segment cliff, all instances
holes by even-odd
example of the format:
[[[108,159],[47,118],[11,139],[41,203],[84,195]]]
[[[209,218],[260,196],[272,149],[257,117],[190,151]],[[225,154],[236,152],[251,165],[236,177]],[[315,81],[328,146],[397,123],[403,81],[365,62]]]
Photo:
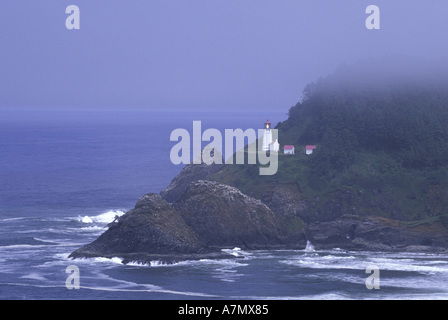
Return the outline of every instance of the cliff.
[[[180,198],[171,205],[158,194],[145,194],[137,203],[134,208],[109,225],[109,229],[93,242],[82,247],[71,254],[70,258],[97,257],[122,257],[124,263],[131,261],[147,262],[156,261],[171,262],[185,260],[231,257],[220,249],[238,247],[246,249],[301,248],[305,246],[306,240],[303,232],[304,224],[299,218],[278,216],[259,200],[245,195],[235,188],[217,182],[198,180],[192,182]],[[178,186],[183,188],[183,182]]]
[[[258,212],[266,211],[266,206],[276,219],[280,231],[276,232],[276,242],[270,237],[269,244],[285,248],[294,246],[304,249],[307,241],[312,242],[316,249],[327,249],[338,248],[351,250],[414,251],[446,251],[448,247],[448,234],[446,226],[437,216],[422,220],[410,220],[398,219],[404,215],[393,195],[375,189],[369,194],[362,190],[357,191],[339,186],[333,190],[322,190],[321,194],[302,190],[299,183],[283,180],[282,176],[274,177],[247,176],[248,172],[245,166],[224,165],[218,170],[206,176],[209,181],[224,180],[231,185],[238,185],[248,194],[243,196],[264,205],[256,207]],[[194,212],[198,213],[197,218],[205,214],[222,215],[222,221],[227,231],[234,230],[230,227],[239,220],[226,220],[227,201],[232,197],[226,197],[223,203],[221,197],[223,192],[215,192],[214,184],[201,181],[181,196],[173,206],[187,209],[194,219],[189,219],[188,214],[183,217],[193,225],[203,226],[203,232],[216,233],[216,241],[212,235],[208,240],[212,243],[225,243],[218,226],[206,225],[194,218]],[[279,241],[282,228],[294,225],[298,226],[294,235],[289,234],[286,241]],[[285,170],[292,158],[297,162],[304,154],[279,160]],[[240,229],[247,232],[259,222],[245,220],[250,224]],[[263,217],[267,229],[274,230],[269,224],[270,215]],[[203,193],[208,188],[211,196],[195,198]],[[174,191],[178,186],[173,182],[169,188]],[[230,186],[221,184],[217,184],[226,190]],[[240,213],[231,219],[242,218]],[[230,190],[240,190],[235,187]],[[263,244],[263,239],[258,240]]]

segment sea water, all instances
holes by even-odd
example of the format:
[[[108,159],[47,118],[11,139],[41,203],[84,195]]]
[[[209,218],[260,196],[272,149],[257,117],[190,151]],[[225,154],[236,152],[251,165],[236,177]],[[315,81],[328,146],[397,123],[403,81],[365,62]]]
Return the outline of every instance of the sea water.
[[[272,122],[283,120],[288,116],[281,114],[178,113],[110,111],[27,111],[0,111],[0,299],[444,299],[448,298],[448,255],[440,254],[415,253],[355,252],[338,249],[323,251],[316,250],[311,243],[301,250],[244,251],[239,248],[228,248],[229,259],[189,261],[167,264],[156,261],[146,264],[133,262],[123,266],[121,257],[71,260],[68,255],[81,246],[94,240],[107,229],[107,224],[133,207],[141,195],[162,190],[181,169],[170,162],[169,154],[173,143],[169,139],[171,131],[177,128],[189,128],[194,120],[201,120],[204,127],[217,129],[258,128],[268,119]],[[373,265],[380,269],[380,288],[371,290],[366,288],[366,268]],[[79,269],[79,289],[70,290],[66,287],[67,267],[75,265]]]

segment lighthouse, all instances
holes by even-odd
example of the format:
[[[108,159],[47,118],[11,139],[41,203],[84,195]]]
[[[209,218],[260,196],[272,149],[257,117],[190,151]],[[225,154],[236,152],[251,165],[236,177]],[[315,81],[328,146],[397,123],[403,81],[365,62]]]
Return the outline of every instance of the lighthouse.
[[[264,124],[264,131],[263,140],[262,151],[270,151],[270,146],[273,142],[272,140],[271,123],[268,119]]]

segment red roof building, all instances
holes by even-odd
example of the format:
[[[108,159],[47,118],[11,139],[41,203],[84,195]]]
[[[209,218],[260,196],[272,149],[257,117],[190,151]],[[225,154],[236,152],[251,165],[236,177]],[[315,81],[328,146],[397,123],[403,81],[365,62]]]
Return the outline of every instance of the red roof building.
[[[317,147],[314,145],[307,145],[305,148],[307,156],[308,155],[309,155],[313,153],[313,150]]]
[[[295,154],[295,150],[294,145],[285,145],[283,149],[284,149],[284,154]]]

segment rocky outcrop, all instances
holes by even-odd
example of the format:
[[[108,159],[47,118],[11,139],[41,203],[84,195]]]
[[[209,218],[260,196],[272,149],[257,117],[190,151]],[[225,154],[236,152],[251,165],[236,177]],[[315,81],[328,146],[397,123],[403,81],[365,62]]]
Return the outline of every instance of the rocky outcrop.
[[[92,243],[84,246],[71,254],[70,258],[97,257],[122,257],[124,262],[132,261],[147,262],[155,260],[169,262],[191,259],[218,258],[228,256],[220,249],[238,246],[246,249],[289,248],[304,248],[306,241],[303,222],[297,217],[277,215],[260,201],[243,194],[236,188],[215,182],[199,180],[191,183],[182,196],[172,206],[158,194],[145,194],[131,210],[110,225],[108,230]]]
[[[223,165],[211,164],[201,163],[203,164],[189,164],[184,167],[181,171],[171,182],[169,186],[160,192],[160,194],[164,199],[170,203],[172,203],[179,199],[187,189],[191,182],[203,179],[207,179],[211,175],[219,170]]]
[[[71,258],[88,257],[111,257],[118,256],[126,259],[143,261],[148,260],[172,260],[174,255],[182,255],[195,253],[208,253],[208,251],[197,233],[188,226],[182,218],[160,195],[154,194],[146,194],[137,202],[136,207],[109,225],[109,229],[105,232],[96,240],[90,244],[84,246],[71,254]]]
[[[177,176],[174,177],[169,186],[160,192],[160,194],[164,199],[170,203],[172,203],[179,199],[184,193],[192,182],[199,180],[207,179],[222,168],[223,168],[225,162],[223,156],[211,146],[206,146],[195,158],[192,163],[186,165]],[[216,151],[216,158],[220,158],[222,164],[215,164],[213,159],[215,156]]]
[[[328,249],[339,248],[351,250],[394,251],[445,251],[448,246],[448,238],[446,235],[446,228],[440,223],[427,224],[411,227],[400,221],[378,217],[362,217],[354,215],[344,215],[333,221],[313,223],[307,226],[306,231],[307,238],[314,244],[316,249]]]
[[[303,232],[304,224],[299,218],[291,216],[283,216],[275,214],[272,210],[261,201],[245,195],[236,188],[213,181],[200,180],[192,183],[179,200],[174,203],[174,207],[182,216],[186,223],[194,229],[209,246],[237,246],[249,249],[282,247],[305,247],[306,241]]]

